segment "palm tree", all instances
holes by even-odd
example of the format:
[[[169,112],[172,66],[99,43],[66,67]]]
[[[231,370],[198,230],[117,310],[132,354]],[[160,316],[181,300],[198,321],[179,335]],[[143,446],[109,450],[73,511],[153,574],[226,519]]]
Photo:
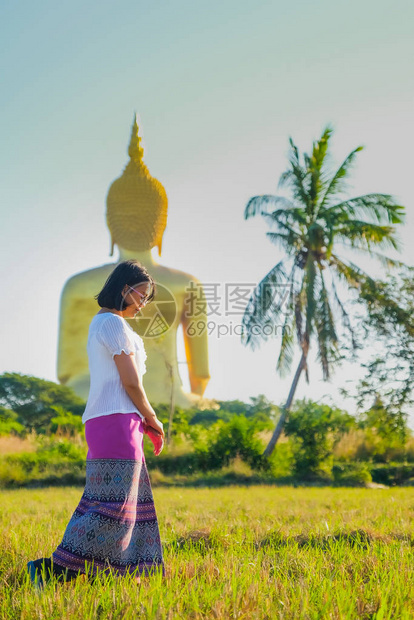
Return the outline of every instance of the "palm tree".
[[[332,173],[328,164],[328,146],[333,129],[328,124],[319,140],[313,143],[311,156],[304,153],[302,162],[297,148],[290,137],[289,168],[280,176],[278,188],[288,187],[291,192],[291,199],[282,196],[262,195],[251,198],[245,206],[244,219],[260,214],[277,229],[265,234],[280,248],[286,256],[272,268],[256,287],[244,312],[242,342],[254,348],[258,341],[266,338],[263,327],[278,325],[282,327],[281,345],[276,369],[282,377],[290,370],[294,351],[295,334],[301,354],[286,403],[281,409],[280,417],[264,455],[271,455],[281,433],[302,372],[309,384],[308,356],[311,340],[315,339],[318,349],[317,358],[321,365],[324,380],[329,380],[333,368],[344,358],[340,355],[336,311],[340,314],[341,322],[351,337],[351,348],[354,352],[357,347],[349,316],[338,294],[337,284],[342,281],[347,289],[358,290],[364,281],[375,281],[353,262],[340,257],[337,251],[339,245],[376,257],[387,267],[402,265],[400,261],[393,260],[372,248],[400,250],[400,244],[395,235],[395,227],[391,225],[403,222],[406,210],[391,195],[372,193],[344,200],[346,180],[357,153],[364,148],[360,145],[350,153],[336,172]],[[273,292],[287,288],[287,303],[281,293],[275,301]]]

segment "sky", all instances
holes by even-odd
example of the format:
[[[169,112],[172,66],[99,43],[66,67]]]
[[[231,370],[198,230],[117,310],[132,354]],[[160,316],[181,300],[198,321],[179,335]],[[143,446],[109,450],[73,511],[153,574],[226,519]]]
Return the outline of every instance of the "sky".
[[[110,236],[104,219],[107,189],[125,168],[132,121],[136,111],[146,165],[167,191],[169,209],[161,256],[153,249],[156,262],[193,274],[203,283],[258,282],[284,255],[265,235],[269,229],[263,217],[244,220],[244,207],[251,196],[278,193],[277,182],[286,167],[290,136],[302,151],[309,152],[327,124],[332,124],[331,155],[337,167],[354,147],[363,145],[350,178],[349,197],[373,192],[393,194],[407,209],[406,222],[399,229],[402,253],[388,253],[412,265],[414,228],[412,170],[414,75],[412,66],[414,5],[411,0],[348,0],[347,4],[331,0],[273,2],[237,0],[121,2],[25,2],[0,4],[1,70],[0,229],[0,278],[2,298],[0,309],[0,372],[18,372],[56,381],[57,343],[60,295],[65,282],[75,274],[118,259],[110,256]],[[204,395],[209,398],[246,400],[262,393],[277,405],[286,401],[292,376],[281,379],[275,369],[281,340],[271,339],[253,351],[242,345],[239,335],[209,336],[210,381]],[[296,394],[355,411],[355,401],[340,397],[339,387],[352,387],[362,371],[358,365],[346,364],[326,383],[311,353],[309,386],[302,376]],[[374,275],[383,275],[383,269],[360,254],[353,259]],[[178,356],[184,388],[189,390],[182,339],[178,343]],[[414,429],[414,411],[409,424]]]

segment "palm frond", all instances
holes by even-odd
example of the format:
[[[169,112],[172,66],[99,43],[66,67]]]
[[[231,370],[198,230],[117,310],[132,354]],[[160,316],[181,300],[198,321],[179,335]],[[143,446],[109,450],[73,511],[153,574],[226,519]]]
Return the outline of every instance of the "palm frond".
[[[392,248],[396,250],[401,250],[398,239],[393,234],[396,229],[392,226],[375,224],[360,220],[352,219],[348,219],[343,226],[339,227],[335,230],[335,237],[337,241],[349,241],[352,248],[357,247],[371,249],[371,244],[385,248]]]
[[[277,226],[292,235],[292,240],[296,242],[301,245],[304,241],[304,237],[301,232],[302,231],[297,230],[293,227],[287,223],[279,219],[278,223],[277,221]],[[274,220],[271,221],[274,222]],[[295,225],[294,223],[293,226]]]
[[[244,219],[247,219],[256,215],[259,214],[263,215],[268,214],[268,205],[271,205],[273,207],[278,206],[282,206],[283,210],[295,207],[289,199],[272,195],[260,195],[251,198],[246,205],[244,213]]]
[[[326,182],[322,174],[322,170],[327,154],[329,140],[333,130],[329,125],[325,129],[321,138],[313,144],[312,156],[310,158],[306,156],[308,169],[310,174],[310,183],[309,192],[310,198],[313,208],[315,208],[319,199],[321,192],[323,192],[326,186]]]
[[[246,345],[251,344],[253,349],[256,344],[267,337],[261,329],[267,323],[271,323],[275,324],[280,321],[283,315],[282,309],[286,303],[287,292],[291,287],[295,268],[293,264],[289,277],[287,275],[284,263],[286,259],[282,259],[276,266],[271,269],[259,283],[255,289],[245,309],[242,321],[242,342]],[[255,328],[258,328],[259,333],[254,333]],[[278,296],[275,300],[275,294]]]
[[[284,187],[288,185],[291,189],[295,200],[304,205],[308,208],[310,206],[308,188],[306,187],[307,171],[300,163],[299,156],[299,152],[291,137],[289,141],[291,148],[289,156],[289,160],[291,168],[286,171],[279,177],[278,188]]]
[[[350,288],[359,289],[364,282],[369,281],[374,282],[374,280],[365,272],[351,261],[348,261],[348,264],[341,260],[337,255],[332,253],[330,259],[330,265],[334,267],[339,278],[343,280]]]
[[[366,255],[367,254],[372,258],[378,259],[382,266],[387,269],[394,268],[403,268],[407,265],[405,263],[396,259],[393,259],[370,248],[364,247],[359,247],[355,245],[350,246],[355,252],[360,252]]]
[[[337,358],[336,354],[338,343],[338,339],[335,327],[335,323],[329,300],[328,294],[322,273],[321,276],[321,292],[316,306],[315,315],[315,319],[318,347],[317,359],[321,363],[324,381],[330,379],[330,366]]]
[[[355,336],[355,332],[352,326],[349,314],[348,313],[338,294],[335,283],[334,278],[332,278],[331,284],[333,292],[334,298],[336,302],[341,313],[342,318],[342,322],[344,326],[349,332],[351,337],[352,348],[355,352],[358,348],[358,343]]]
[[[293,224],[297,224],[303,226],[308,224],[308,218],[305,210],[301,207],[295,207],[293,204],[291,208],[286,208],[278,209],[270,213],[264,213],[263,215],[273,221],[277,223],[284,220],[285,222],[289,221]]]
[[[287,312],[282,330],[282,337],[280,350],[276,366],[276,369],[283,379],[290,370],[294,354],[294,330],[291,318],[292,316],[290,312]],[[288,310],[292,310],[294,294],[294,290],[292,286],[289,296]]]
[[[346,187],[344,180],[346,178],[355,159],[357,152],[363,150],[363,146],[359,146],[350,153],[346,158],[333,176],[325,192],[324,196],[320,205],[319,212],[328,202],[331,199],[335,196],[345,191]]]
[[[284,234],[285,233],[271,232],[267,232],[265,236],[268,236],[272,243],[278,246],[289,255],[293,255],[296,251],[300,250],[301,245],[297,240],[297,236],[290,233]]]
[[[396,198],[388,194],[370,193],[346,200],[319,211],[319,216],[329,220],[329,217],[336,219],[340,216],[348,217],[351,216],[358,218],[368,217],[375,218],[378,223],[384,222],[388,222],[392,224],[404,223],[405,219],[405,207],[396,203]]]

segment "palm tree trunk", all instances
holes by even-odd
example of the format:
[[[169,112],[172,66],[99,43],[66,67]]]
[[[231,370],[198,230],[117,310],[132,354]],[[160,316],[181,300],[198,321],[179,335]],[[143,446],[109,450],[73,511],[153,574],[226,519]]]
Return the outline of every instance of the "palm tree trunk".
[[[302,352],[302,356],[296,371],[290,390],[287,401],[281,411],[281,414],[277,424],[274,432],[264,452],[263,451],[263,456],[270,456],[272,453],[278,440],[283,428],[286,417],[291,406],[301,373],[305,367],[306,363],[306,357],[305,352]]]

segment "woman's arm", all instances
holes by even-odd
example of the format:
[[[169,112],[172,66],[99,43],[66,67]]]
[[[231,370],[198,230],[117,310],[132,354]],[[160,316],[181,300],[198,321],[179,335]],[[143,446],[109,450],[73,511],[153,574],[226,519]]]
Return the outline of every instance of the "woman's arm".
[[[164,432],[161,424],[156,415],[154,410],[149,402],[140,378],[133,353],[127,355],[124,351],[119,354],[115,354],[113,358],[117,367],[122,383],[133,403],[145,418],[148,425],[159,431],[164,439]]]

